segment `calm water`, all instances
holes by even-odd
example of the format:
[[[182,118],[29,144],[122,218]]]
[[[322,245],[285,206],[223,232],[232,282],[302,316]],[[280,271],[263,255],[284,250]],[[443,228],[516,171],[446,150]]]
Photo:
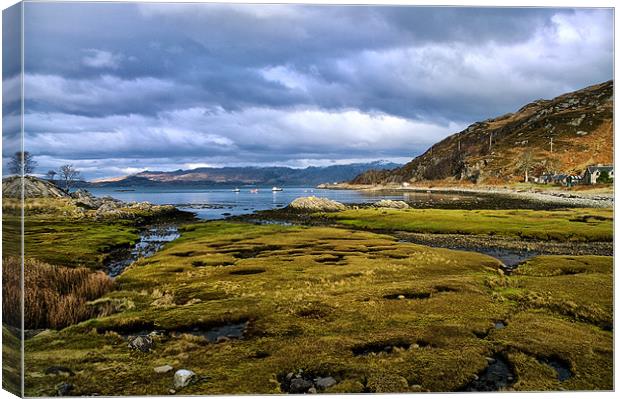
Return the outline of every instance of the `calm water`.
[[[249,188],[242,188],[240,192],[234,192],[230,189],[172,189],[150,188],[136,188],[136,191],[120,192],[110,188],[92,188],[88,190],[97,196],[110,196],[127,202],[136,201],[140,202],[145,201],[156,204],[166,204],[175,205],[180,209],[192,212],[202,219],[220,219],[233,215],[248,214],[257,211],[285,207],[295,198],[312,195],[327,198],[344,203],[362,203],[375,202],[381,199],[403,200],[409,202],[424,202],[434,200],[444,200],[448,201],[454,199],[454,195],[431,194],[427,193],[365,192],[349,190],[330,190],[311,188],[291,188],[285,187],[283,191],[273,193],[270,188],[259,188],[258,193],[251,193]]]

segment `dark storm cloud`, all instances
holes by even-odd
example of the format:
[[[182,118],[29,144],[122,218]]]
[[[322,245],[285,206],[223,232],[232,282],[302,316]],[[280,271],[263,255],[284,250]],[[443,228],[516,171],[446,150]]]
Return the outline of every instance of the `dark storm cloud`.
[[[432,143],[474,121],[509,112],[536,98],[548,97],[612,78],[612,14],[610,10],[576,9],[381,7],[268,5],[61,3],[26,3],[26,129],[31,147],[50,164],[71,159],[94,168],[88,161],[115,158],[115,166],[97,173],[118,173],[124,164],[130,172],[140,161],[164,157],[180,165],[207,163],[320,163],[332,160],[412,157]]]

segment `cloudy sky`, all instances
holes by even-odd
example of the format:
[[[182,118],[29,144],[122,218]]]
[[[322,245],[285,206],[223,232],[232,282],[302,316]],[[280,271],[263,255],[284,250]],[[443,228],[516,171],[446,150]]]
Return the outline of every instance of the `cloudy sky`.
[[[41,173],[65,163],[75,164],[88,179],[129,174],[142,170],[167,170],[212,165],[287,165],[296,167],[381,159],[405,162],[425,150],[428,146],[474,122],[510,112],[535,99],[551,97],[609,79],[613,77],[613,15],[610,9],[556,9],[375,7],[272,5],[57,3],[25,3],[25,126],[26,148],[36,155]],[[18,87],[19,80],[5,64],[4,87]],[[9,115],[5,120],[5,133],[19,124]],[[5,111],[12,103],[5,89]]]

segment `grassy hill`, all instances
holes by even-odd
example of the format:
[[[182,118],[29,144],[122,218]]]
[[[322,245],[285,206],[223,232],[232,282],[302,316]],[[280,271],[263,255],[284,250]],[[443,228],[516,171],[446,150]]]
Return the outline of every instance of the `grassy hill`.
[[[524,180],[525,164],[531,176],[546,172],[581,173],[586,166],[599,163],[613,163],[613,81],[609,81],[556,97],[551,100],[538,100],[524,106],[516,112],[472,124],[466,129],[435,144],[424,153],[402,167],[386,171],[369,171],[358,176],[350,183],[357,184],[378,184],[427,181],[432,180],[463,181],[491,184],[499,184]]]

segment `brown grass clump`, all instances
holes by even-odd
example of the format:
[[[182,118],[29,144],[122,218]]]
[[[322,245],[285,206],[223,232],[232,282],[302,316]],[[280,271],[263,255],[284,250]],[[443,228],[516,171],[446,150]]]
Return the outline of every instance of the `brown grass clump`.
[[[69,268],[51,265],[32,259],[26,259],[24,263],[24,284],[25,288],[24,299],[24,306],[25,328],[31,329],[38,328],[62,328],[96,316],[97,311],[96,307],[89,306],[88,302],[98,298],[113,288],[113,282],[104,272],[94,272],[86,268]],[[20,259],[15,257],[8,257],[3,260],[3,294],[7,302],[15,306],[3,306],[3,318],[11,324],[19,325],[20,319]]]

